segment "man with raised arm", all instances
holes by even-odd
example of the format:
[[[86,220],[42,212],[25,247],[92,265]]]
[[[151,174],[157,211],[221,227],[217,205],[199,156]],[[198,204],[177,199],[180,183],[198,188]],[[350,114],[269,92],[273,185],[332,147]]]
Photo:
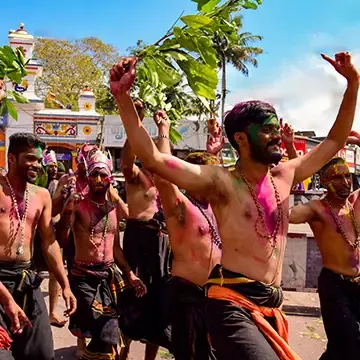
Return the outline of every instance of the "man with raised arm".
[[[358,358],[360,351],[360,226],[360,210],[359,189],[351,194],[351,174],[346,162],[342,158],[336,157],[329,161],[320,171],[321,184],[327,189],[327,195],[321,200],[313,200],[306,204],[292,207],[289,221],[296,224],[308,222],[313,232],[322,257],[323,268],[319,277],[318,286],[323,321],[328,340],[327,349],[320,360],[342,359],[347,360]]]
[[[146,291],[146,287],[132,271],[127,262],[120,247],[118,219],[115,205],[106,199],[106,195],[111,182],[112,159],[95,147],[87,153],[85,161],[89,190],[88,194],[83,197],[77,192],[71,194],[64,206],[57,231],[58,238],[61,244],[65,245],[68,240],[71,226],[73,231],[75,243],[75,255],[74,264],[71,271],[70,283],[79,305],[77,310],[70,320],[70,328],[73,334],[79,338],[90,336],[91,340],[82,354],[78,348],[78,357],[82,359],[117,359],[117,346],[119,342],[118,307],[118,300],[125,286],[124,282],[116,267],[115,263],[119,266],[130,283],[135,289],[137,296],[143,296]]]
[[[322,55],[347,81],[347,86],[337,118],[326,139],[307,154],[269,169],[270,164],[277,164],[281,158],[279,122],[275,109],[271,105],[258,101],[239,102],[226,116],[224,124],[228,140],[240,156],[234,170],[230,172],[218,167],[189,164],[168,154],[160,153],[139,120],[129,93],[136,76],[136,58],[122,60],[110,71],[110,87],[117,102],[130,144],[142,163],[151,171],[191,193],[206,197],[210,202],[216,218],[223,247],[221,265],[215,267],[208,282],[207,321],[211,342],[215,349],[218,360],[226,360],[234,358],[243,359],[299,359],[289,347],[286,320],[279,308],[284,298],[280,286],[288,223],[288,212],[289,196],[292,186],[311,176],[336,154],[345,144],[353,123],[359,86],[359,75],[352,63],[350,53],[337,53],[334,59]],[[269,318],[276,318],[276,325]]]
[[[168,276],[169,258],[169,245],[165,227],[165,220],[158,193],[152,174],[144,168],[139,168],[135,163],[136,158],[127,140],[123,149],[121,166],[125,179],[127,201],[129,212],[123,242],[124,253],[132,269],[144,282],[148,289],[148,294],[142,299],[137,302],[142,314],[150,312],[157,313],[159,302],[158,288],[162,286],[164,279]],[[121,353],[121,360],[127,360],[129,354],[131,339],[138,340],[144,338],[150,342],[146,344],[145,360],[155,360],[159,348],[158,344],[151,343],[148,336],[157,333],[161,338],[162,328],[155,332],[154,323],[150,318],[146,322],[149,326],[144,325],[145,321],[134,322],[134,326],[124,328],[124,332],[127,337],[126,344]],[[138,99],[135,103],[136,111],[142,121],[144,117],[144,105],[142,100]],[[156,335],[153,339],[157,342]],[[161,345],[166,346],[163,342]]]
[[[34,185],[40,168],[45,144],[42,140],[30,133],[11,134],[8,151],[9,172],[0,178],[0,280],[12,295],[18,305],[22,307],[25,313],[31,322],[32,327],[26,327],[20,335],[12,331],[10,318],[6,315],[6,306],[0,308],[0,323],[8,332],[13,341],[11,346],[12,356],[19,360],[27,359],[32,360],[52,360],[54,356],[53,340],[45,303],[40,289],[41,279],[36,272],[32,271],[31,266],[34,237],[37,228],[40,232],[43,252],[48,264],[49,268],[54,274],[63,290],[63,295],[67,308],[65,315],[70,315],[76,310],[76,301],[71,292],[63,264],[60,249],[53,232],[51,210],[51,199],[48,190]]]
[[[176,360],[204,360],[215,359],[214,355],[208,340],[205,316],[205,292],[204,287],[210,272],[216,264],[220,264],[221,250],[221,243],[215,219],[210,205],[206,198],[196,194],[182,193],[178,187],[155,175],[155,181],[164,209],[168,233],[173,256],[170,286],[170,313],[172,352]],[[160,152],[166,154],[171,154],[169,135],[170,123],[164,111],[158,111],[153,118],[159,130],[157,145]],[[189,154],[184,160],[193,164],[218,166],[219,162],[217,156],[199,152]]]

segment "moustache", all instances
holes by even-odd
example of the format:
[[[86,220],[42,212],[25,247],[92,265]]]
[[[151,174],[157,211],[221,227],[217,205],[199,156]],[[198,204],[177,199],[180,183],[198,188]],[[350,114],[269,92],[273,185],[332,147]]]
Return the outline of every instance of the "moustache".
[[[277,139],[276,139],[269,141],[267,145],[267,147],[270,147],[276,145],[280,147],[281,145],[281,140]]]

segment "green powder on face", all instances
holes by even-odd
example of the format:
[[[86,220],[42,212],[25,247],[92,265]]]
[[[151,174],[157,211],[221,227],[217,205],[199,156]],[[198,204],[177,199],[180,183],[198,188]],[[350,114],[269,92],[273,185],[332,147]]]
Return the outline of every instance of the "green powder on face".
[[[250,139],[253,143],[258,144],[259,142],[259,137],[258,133],[261,127],[265,125],[273,125],[277,127],[280,124],[276,115],[272,115],[267,118],[260,124],[251,124],[249,127],[249,135]]]

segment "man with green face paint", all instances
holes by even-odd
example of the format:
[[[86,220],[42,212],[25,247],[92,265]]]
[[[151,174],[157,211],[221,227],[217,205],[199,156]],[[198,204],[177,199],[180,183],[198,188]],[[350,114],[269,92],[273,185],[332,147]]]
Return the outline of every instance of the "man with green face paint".
[[[223,247],[221,264],[214,267],[207,285],[207,306],[206,310],[207,324],[211,342],[215,350],[217,360],[241,359],[246,360],[300,359],[289,347],[286,320],[280,309],[283,299],[282,291],[280,286],[289,216],[288,212],[290,191],[293,185],[306,179],[317,171],[344,146],[353,124],[359,86],[359,74],[353,65],[349,53],[337,53],[333,59],[325,55],[321,55],[335,70],[347,80],[347,88],[337,118],[326,139],[306,155],[280,164],[270,169],[270,164],[277,164],[281,159],[280,126],[275,110],[271,105],[258,101],[250,101],[237,104],[224,118],[225,130],[230,143],[239,154],[239,159],[234,170],[230,171],[212,166],[190,164],[168,154],[160,153],[138,118],[129,93],[136,76],[136,58],[123,59],[110,70],[110,87],[118,105],[119,111],[131,147],[143,165],[149,170],[190,193],[205,197],[209,202],[216,218]]]
[[[297,224],[306,222],[310,225],[321,254],[323,266],[318,282],[318,288],[324,325],[328,340],[327,349],[320,360],[334,360],[341,359],[348,360],[358,358],[360,351],[360,255],[360,229],[359,225],[360,215],[359,189],[351,194],[351,173],[345,161],[341,158],[337,157],[328,162],[320,171],[321,183],[328,190],[325,198],[321,200],[313,200],[306,204],[295,206],[291,211],[289,222]]]

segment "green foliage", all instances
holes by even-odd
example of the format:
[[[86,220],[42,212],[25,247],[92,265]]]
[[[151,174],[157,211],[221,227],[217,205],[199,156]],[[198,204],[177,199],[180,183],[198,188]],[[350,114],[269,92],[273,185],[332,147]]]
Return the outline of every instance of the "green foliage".
[[[35,88],[38,95],[45,100],[49,91],[56,95],[56,100],[66,106],[70,104],[73,110],[78,110],[78,101],[81,91],[87,86],[94,90],[96,100],[96,109],[103,114],[111,114],[116,113],[116,106],[115,102],[111,101],[109,89],[105,84],[109,68],[118,61],[119,55],[116,49],[112,46],[104,43],[100,40],[96,38],[86,38],[70,42],[70,41],[57,40],[42,38],[38,38],[36,41],[34,54],[41,62],[43,66],[43,72],[41,77],[36,80]],[[48,107],[52,105],[47,103]]]
[[[23,77],[27,75],[25,58],[22,49],[20,48],[15,51],[9,46],[6,45],[0,48],[0,80],[1,84],[0,91],[0,116],[4,116],[8,112],[11,117],[16,120],[18,119],[17,111],[13,103],[9,98],[13,99],[15,102],[24,104],[29,102],[27,98],[13,90],[6,91],[6,82],[8,81],[17,83],[21,83]]]
[[[141,97],[144,101],[148,112],[161,108],[166,110],[174,124],[171,128],[171,141],[181,138],[180,134],[175,132],[176,122],[185,114],[198,114],[199,118],[203,113],[211,115],[216,112],[218,105],[215,101],[218,97],[216,93],[218,82],[218,71],[223,63],[223,54],[219,50],[219,39],[226,42],[226,49],[231,42],[240,45],[239,30],[242,26],[233,21],[233,15],[244,9],[255,9],[261,4],[262,0],[193,0],[197,5],[198,13],[180,17],[164,36],[152,45],[146,46],[142,41],[138,41],[137,48],[130,48],[130,53],[138,57],[137,77],[133,95]],[[183,26],[176,25],[180,20]]]

